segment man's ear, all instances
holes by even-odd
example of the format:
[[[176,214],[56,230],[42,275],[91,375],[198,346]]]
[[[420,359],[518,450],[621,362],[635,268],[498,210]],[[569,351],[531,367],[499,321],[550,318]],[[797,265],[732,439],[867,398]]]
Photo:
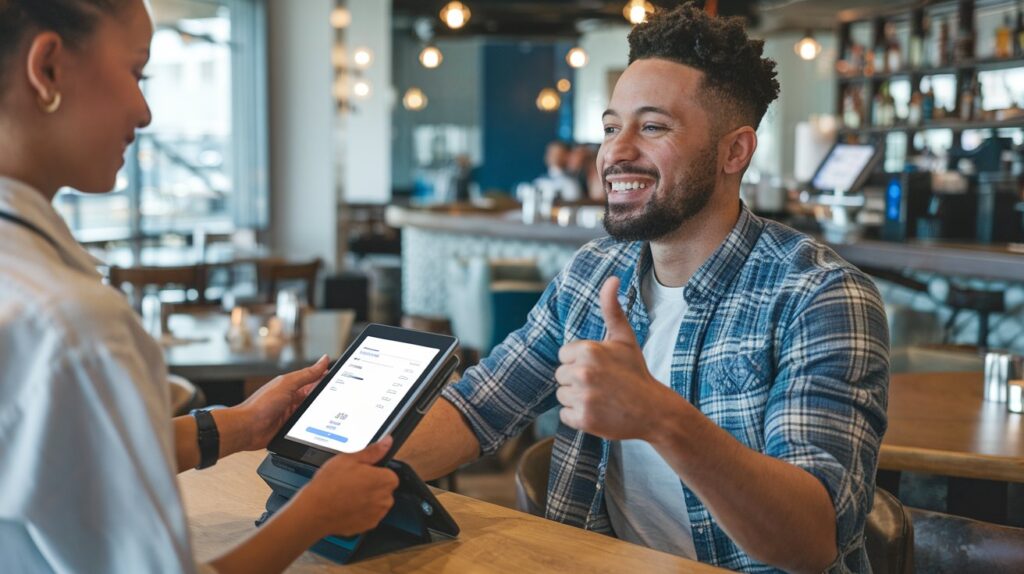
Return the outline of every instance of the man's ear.
[[[62,38],[56,32],[43,32],[36,35],[31,41],[27,55],[26,69],[28,81],[38,101],[46,103],[52,101],[60,91],[60,84],[62,77],[62,66],[66,48]]]
[[[749,126],[743,126],[724,135],[719,143],[719,157],[724,158],[722,168],[725,173],[730,175],[742,173],[748,166],[757,146],[757,138],[755,130]]]

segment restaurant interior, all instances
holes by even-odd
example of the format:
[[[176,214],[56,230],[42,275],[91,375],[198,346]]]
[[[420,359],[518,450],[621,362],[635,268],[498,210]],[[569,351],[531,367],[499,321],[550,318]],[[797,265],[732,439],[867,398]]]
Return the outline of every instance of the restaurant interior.
[[[171,374],[175,414],[210,405],[236,405],[278,375],[306,366],[324,354],[336,360],[369,323],[455,335],[463,369],[476,363],[522,325],[548,285],[582,245],[604,236],[605,188],[594,162],[604,136],[601,115],[627,62],[631,26],[680,2],[663,0],[151,0],[156,27],[144,88],[154,118],[128,149],[113,193],[92,196],[64,189],[53,202],[79,242],[104,262],[106,281],[123,292],[162,347]],[[754,213],[812,235],[872,278],[884,301],[890,335],[889,421],[878,459],[877,492],[864,534],[875,572],[1023,572],[1024,553],[1024,2],[1007,0],[707,0],[704,9],[741,18],[777,65],[781,94],[757,130],[757,151],[741,182],[741,200]],[[552,437],[560,420],[556,411],[541,416],[517,441],[431,485],[509,509],[482,510],[453,497],[440,498],[463,528],[462,539],[488,543],[480,532],[509,536],[510,549],[568,535],[567,558],[539,558],[532,565],[494,554],[494,570],[570,570],[568,559],[597,571],[699,571],[651,550],[602,549],[603,539],[518,521],[526,513],[543,517]],[[212,555],[250,530],[268,492],[254,472],[258,458],[237,467],[255,482],[245,506],[228,500],[236,486],[190,471],[181,478],[198,554]],[[366,560],[358,571],[456,571],[474,557],[439,546]],[[295,571],[328,571],[330,560],[307,552]]]

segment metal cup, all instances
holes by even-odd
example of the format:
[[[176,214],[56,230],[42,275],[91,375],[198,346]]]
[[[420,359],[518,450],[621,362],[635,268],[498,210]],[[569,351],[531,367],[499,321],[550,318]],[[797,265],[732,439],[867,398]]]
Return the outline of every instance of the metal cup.
[[[989,401],[1006,403],[1008,399],[1008,382],[1013,379],[1020,379],[1024,373],[1022,367],[1022,358],[1009,353],[995,352],[986,353],[985,360],[984,389],[984,400]]]

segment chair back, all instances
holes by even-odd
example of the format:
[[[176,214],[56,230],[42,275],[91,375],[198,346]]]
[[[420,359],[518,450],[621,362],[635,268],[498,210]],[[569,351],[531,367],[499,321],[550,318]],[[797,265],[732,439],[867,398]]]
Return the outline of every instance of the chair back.
[[[158,289],[165,289],[169,287],[177,287],[183,289],[186,293],[190,290],[195,290],[200,301],[205,301],[205,268],[201,265],[187,265],[189,266],[159,267],[120,267],[114,266],[109,269],[108,276],[110,284],[114,287],[122,291],[125,284],[131,285],[134,305],[138,310],[141,306],[142,296],[147,287],[154,287]]]
[[[873,574],[914,574],[914,542],[915,530],[909,512],[895,496],[876,486],[872,510],[867,517],[865,527],[865,543]]]
[[[944,513],[913,509],[911,515],[913,519],[915,535],[915,560],[919,571],[932,573],[997,572],[1024,572],[1024,528],[1004,526]]]
[[[257,271],[259,284],[265,287],[269,302],[275,301],[282,282],[295,281],[303,283],[305,289],[307,304],[311,307],[315,307],[315,290],[318,274],[323,263],[320,258],[305,262],[288,262],[281,259],[274,258],[257,261]]]
[[[516,493],[516,506],[518,510],[540,517],[545,517],[548,482],[554,437],[537,442],[528,448],[522,455],[516,467],[515,473]]]

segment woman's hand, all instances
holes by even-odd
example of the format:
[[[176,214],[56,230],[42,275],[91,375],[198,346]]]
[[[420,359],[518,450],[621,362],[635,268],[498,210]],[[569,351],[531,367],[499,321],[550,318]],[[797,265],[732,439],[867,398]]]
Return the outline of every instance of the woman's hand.
[[[277,377],[259,389],[245,401],[238,406],[212,411],[221,434],[222,450],[221,457],[242,450],[257,450],[265,448],[281,427],[327,372],[329,364],[326,354],[312,366]]]
[[[308,518],[322,529],[322,536],[333,535],[349,536],[365,532],[375,527],[384,517],[394,504],[393,493],[399,483],[398,475],[386,468],[374,466],[388,451],[393,439],[387,437],[357,453],[335,455],[322,466],[307,485],[301,489],[295,499],[295,504],[302,508],[301,515]]]

